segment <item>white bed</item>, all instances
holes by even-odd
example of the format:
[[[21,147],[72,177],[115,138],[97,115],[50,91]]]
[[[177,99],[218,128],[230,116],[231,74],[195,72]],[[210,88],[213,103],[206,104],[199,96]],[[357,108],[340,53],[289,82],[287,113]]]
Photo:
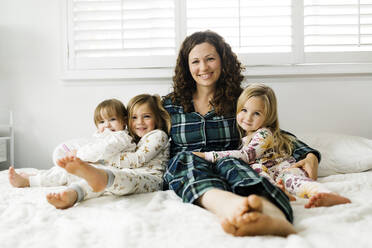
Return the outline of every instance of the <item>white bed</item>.
[[[292,247],[296,248],[321,247],[350,247],[355,248],[372,247],[372,140],[357,137],[329,134],[301,135],[300,137],[310,145],[321,150],[323,157],[319,170],[320,181],[332,190],[350,198],[353,203],[326,208],[305,209],[303,206],[306,200],[300,199],[292,203],[295,218],[294,225],[299,234],[283,238],[270,236],[252,237],[233,237],[223,232],[216,217],[207,211],[191,204],[185,204],[171,191],[166,191],[122,197],[109,195],[89,200],[67,210],[57,210],[45,200],[46,193],[64,189],[63,187],[53,188],[14,188],[9,185],[6,171],[0,171],[0,247],[5,248],[75,247],[84,248],[108,247],[112,248],[121,247],[170,247],[174,248],[193,247],[250,247],[255,248]],[[34,169],[20,169],[29,172]]]

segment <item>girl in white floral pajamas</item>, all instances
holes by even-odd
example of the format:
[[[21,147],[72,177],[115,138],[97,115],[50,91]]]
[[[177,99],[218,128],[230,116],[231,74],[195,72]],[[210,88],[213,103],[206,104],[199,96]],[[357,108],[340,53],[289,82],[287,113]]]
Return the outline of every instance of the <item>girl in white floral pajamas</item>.
[[[157,191],[162,189],[162,176],[169,158],[169,139],[167,134],[170,128],[170,118],[168,113],[162,106],[160,97],[156,95],[152,96],[147,94],[142,94],[131,99],[128,105],[129,117],[128,125],[129,131],[137,144],[135,152],[125,152],[120,155],[120,163],[116,163],[111,167],[101,167],[93,166],[80,158],[71,154],[57,161],[58,165],[70,173],[82,178],[90,185],[90,192],[85,191],[81,192],[73,188],[69,188],[63,192],[50,194],[47,197],[48,201],[57,208],[68,208],[91,195],[101,195],[106,192],[116,195],[124,195]]]
[[[240,150],[222,151],[217,152],[213,151],[204,153],[198,152],[193,153],[214,163],[221,159],[231,156],[242,160],[251,166],[254,170],[273,184],[278,186],[292,194],[304,198],[309,198],[308,203],[304,206],[307,208],[325,206],[330,206],[339,204],[350,203],[349,199],[332,192],[321,184],[312,180],[304,170],[293,166],[296,161],[291,155],[293,149],[291,141],[294,137],[280,130],[277,112],[277,107],[275,94],[271,88],[262,84],[250,84],[242,93],[238,100],[237,107],[237,114],[236,118],[242,135],[245,136],[242,140],[242,147]]]
[[[78,177],[68,173],[56,164],[57,160],[68,155],[75,155],[81,159],[97,166],[114,166],[120,163],[121,153],[126,151],[131,152],[135,151],[136,145],[126,129],[128,118],[128,111],[120,100],[113,99],[109,99],[100,103],[96,108],[94,112],[94,121],[97,128],[91,139],[79,139],[68,141],[58,146],[53,153],[53,161],[56,165],[50,169],[42,171],[36,174],[31,175],[24,173],[17,174],[13,168],[9,168],[9,179],[11,184],[16,187],[49,187],[66,185],[78,191],[86,192],[86,198],[95,197],[97,193],[92,192],[89,186],[85,181]]]

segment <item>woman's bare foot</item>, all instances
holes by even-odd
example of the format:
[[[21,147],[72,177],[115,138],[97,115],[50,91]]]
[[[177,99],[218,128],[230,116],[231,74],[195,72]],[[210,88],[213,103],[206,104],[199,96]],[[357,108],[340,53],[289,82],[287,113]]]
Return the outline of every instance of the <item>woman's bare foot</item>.
[[[296,232],[292,224],[288,222],[285,218],[281,218],[273,217],[268,214],[257,212],[250,212],[243,215],[243,216],[237,225],[235,225],[235,232],[231,234],[235,236],[247,236],[270,235],[281,236],[285,237],[291,234],[295,234]],[[223,222],[222,225],[225,226],[231,226],[231,223]]]
[[[310,198],[308,202],[305,206],[305,208],[323,207],[336,205],[350,203],[352,202],[347,198],[334,193],[318,193]]]
[[[239,196],[231,192],[218,189],[211,189],[202,195],[198,200],[198,204],[216,214],[221,220],[226,219],[230,222],[235,223],[235,219],[242,216],[245,213],[249,211],[262,211],[262,207],[261,202],[256,200],[257,196],[245,197]]]
[[[17,173],[13,167],[11,166],[9,169],[8,176],[10,184],[14,187],[28,187],[30,186],[29,181],[29,175],[25,173]]]
[[[236,236],[247,236],[268,235],[283,236],[285,237],[296,232],[293,226],[285,217],[282,211],[280,210],[273,204],[264,198],[254,195],[249,196],[250,197],[255,196],[255,201],[260,202],[262,206],[262,212],[256,211],[246,212],[241,216],[235,219],[235,223],[230,222],[226,219],[222,221],[222,225],[225,231],[229,230],[234,232],[228,232]]]
[[[224,231],[235,236],[270,235],[268,234],[275,235],[286,236],[295,232],[292,224],[287,221],[283,213],[274,205],[265,199],[256,195],[251,195],[247,197],[243,197],[230,192],[217,189],[211,189],[205,193],[198,200],[198,202],[201,206],[214,213],[220,218],[222,227]]]
[[[72,156],[67,156],[63,158],[58,160],[57,159],[57,164],[64,169],[70,173],[82,178],[85,179],[92,188],[94,192],[99,192],[103,191],[106,187],[108,179],[108,175],[105,171],[92,166],[76,157]]]
[[[286,190],[282,179],[280,179],[276,186],[280,188],[288,197],[290,201],[296,201],[296,198]]]
[[[75,203],[77,199],[77,193],[75,190],[71,189],[68,189],[64,191],[59,193],[51,193],[47,194],[46,199],[47,197],[47,201],[58,209],[65,209],[73,206]]]

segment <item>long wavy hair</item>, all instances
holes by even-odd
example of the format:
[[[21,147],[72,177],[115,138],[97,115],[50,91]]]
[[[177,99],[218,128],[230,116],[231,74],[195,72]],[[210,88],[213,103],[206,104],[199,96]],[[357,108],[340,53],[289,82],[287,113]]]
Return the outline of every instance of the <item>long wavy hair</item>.
[[[221,59],[221,74],[216,84],[216,89],[213,98],[210,103],[214,108],[215,112],[219,115],[233,115],[236,107],[236,101],[242,91],[241,84],[244,78],[242,74],[243,68],[235,53],[231,49],[230,45],[226,43],[222,37],[213,31],[207,30],[208,31],[196,32],[186,38],[182,44],[178,56],[175,69],[175,74],[173,77],[173,93],[167,96],[171,97],[173,103],[179,103],[184,108],[185,112],[191,112],[193,108],[192,103],[193,94],[196,92],[196,83],[190,72],[189,63],[189,55],[191,50],[197,45],[207,42],[215,48]]]
[[[264,104],[264,112],[265,118],[264,122],[262,126],[270,129],[273,134],[274,138],[273,147],[274,152],[283,155],[292,155],[293,146],[292,144],[293,138],[292,136],[282,133],[280,129],[279,124],[277,108],[277,102],[275,94],[273,90],[269,87],[263,84],[255,83],[247,86],[242,93],[238,99],[237,106],[236,114],[238,114],[243,108],[247,100],[252,97],[260,97]],[[241,136],[245,136],[246,132],[240,127],[238,127],[240,132]]]
[[[129,101],[128,106],[129,117],[128,126],[129,131],[131,135],[134,139],[136,143],[141,139],[133,131],[132,119],[133,117],[135,108],[136,108],[144,104],[148,104],[148,106],[152,112],[154,116],[155,120],[155,128],[162,130],[168,134],[169,134],[171,126],[171,120],[169,115],[162,105],[161,100],[158,94],[153,95],[147,94],[141,94],[134,97]]]

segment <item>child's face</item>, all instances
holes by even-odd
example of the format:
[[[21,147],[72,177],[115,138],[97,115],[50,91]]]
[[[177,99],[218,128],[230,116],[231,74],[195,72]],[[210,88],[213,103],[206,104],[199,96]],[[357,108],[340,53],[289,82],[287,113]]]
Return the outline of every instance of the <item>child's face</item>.
[[[238,124],[242,129],[246,131],[247,134],[254,132],[260,128],[261,128],[265,120],[264,112],[264,108],[265,109],[263,100],[259,97],[250,97],[245,103],[243,107],[239,113],[237,115],[237,120]]]
[[[97,126],[100,133],[104,131],[105,128],[107,128],[114,132],[119,131],[121,131],[125,129],[125,124],[121,121],[115,116],[105,117],[102,114],[101,117],[101,121],[99,121]]]
[[[142,137],[149,132],[155,129],[156,125],[155,121],[155,117],[153,113],[149,107],[147,103],[141,105],[135,106],[133,112],[131,122],[132,133],[135,133],[138,137]]]

